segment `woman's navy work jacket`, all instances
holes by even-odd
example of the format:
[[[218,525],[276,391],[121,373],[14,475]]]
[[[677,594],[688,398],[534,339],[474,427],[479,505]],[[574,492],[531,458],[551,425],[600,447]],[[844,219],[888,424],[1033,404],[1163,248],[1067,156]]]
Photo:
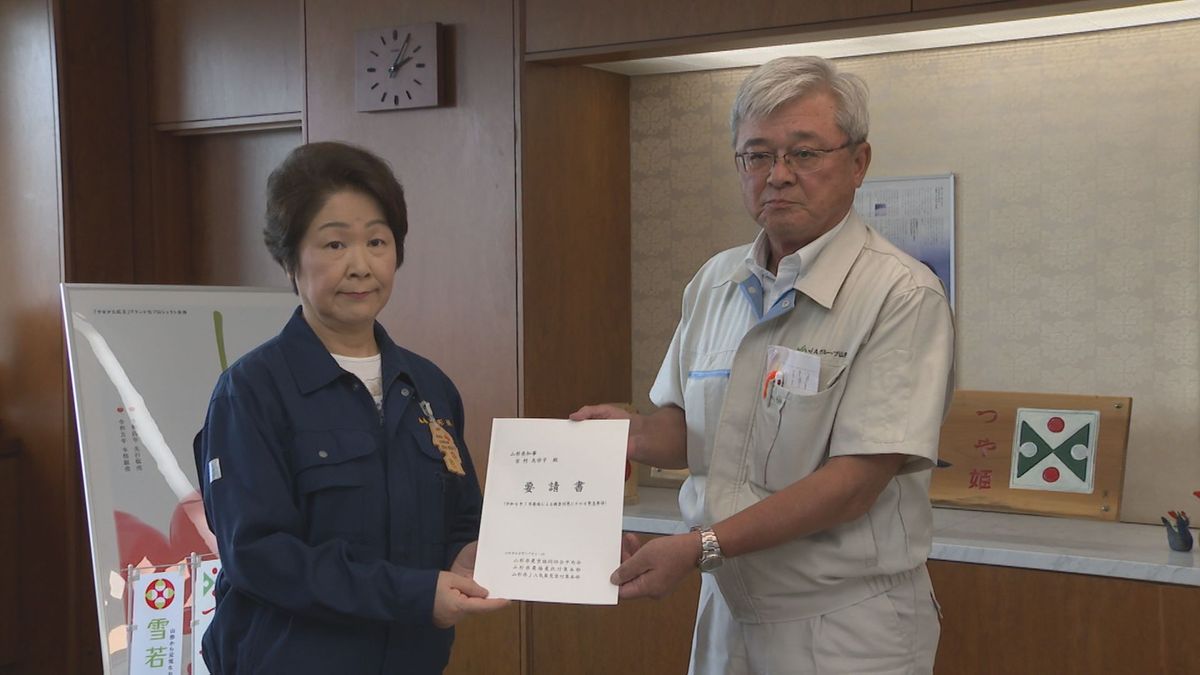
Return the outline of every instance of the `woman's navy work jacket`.
[[[357,378],[341,369],[297,310],[280,334],[239,359],[219,378],[194,448],[207,520],[217,540],[223,568],[217,580],[215,616],[203,639],[204,658],[213,674],[440,673],[447,662],[454,632],[432,626],[432,609],[439,570],[447,570],[462,547],[477,538],[481,506],[479,486],[463,440],[463,407],[452,381],[432,362],[395,345],[377,322],[373,331],[382,356],[383,413]],[[432,439],[419,402],[426,401],[458,444],[467,476],[450,474]]]

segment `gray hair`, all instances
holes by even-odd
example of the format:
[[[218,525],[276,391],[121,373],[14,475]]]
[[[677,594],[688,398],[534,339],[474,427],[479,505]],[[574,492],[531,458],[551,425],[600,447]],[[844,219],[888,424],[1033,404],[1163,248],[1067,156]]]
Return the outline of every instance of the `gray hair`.
[[[865,82],[856,75],[839,71],[833,63],[817,56],[779,57],[757,68],[744,79],[735,98],[731,114],[732,143],[736,146],[739,125],[746,119],[760,119],[769,115],[780,106],[793,99],[824,88],[832,91],[837,103],[836,123],[854,145],[867,139],[869,127],[868,100],[869,94]]]

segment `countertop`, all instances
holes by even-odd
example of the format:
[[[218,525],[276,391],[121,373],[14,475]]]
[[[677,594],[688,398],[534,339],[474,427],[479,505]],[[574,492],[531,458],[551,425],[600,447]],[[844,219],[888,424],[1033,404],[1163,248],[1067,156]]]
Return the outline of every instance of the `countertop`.
[[[1200,566],[1197,561],[1197,551],[1182,553],[1169,550],[1164,526],[965,510],[934,507],[934,537],[930,559],[958,562],[987,564],[1185,585],[1200,586]],[[656,534],[672,534],[686,531],[677,504],[677,489],[638,487],[639,504],[625,506],[623,528],[628,531]]]

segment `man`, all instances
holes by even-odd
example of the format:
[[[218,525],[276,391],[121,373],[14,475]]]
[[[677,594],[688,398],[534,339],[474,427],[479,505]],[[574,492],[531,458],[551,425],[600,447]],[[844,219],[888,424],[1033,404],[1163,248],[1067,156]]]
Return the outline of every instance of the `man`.
[[[940,628],[925,561],[931,545],[930,470],[936,461],[939,430],[952,393],[953,327],[944,291],[935,274],[873,231],[852,209],[854,195],[870,164],[866,85],[820,58],[793,57],[774,60],[751,73],[741,85],[732,110],[733,143],[745,207],[763,229],[752,244],[717,254],[702,267],[684,291],[682,317],[651,393],[657,412],[631,418],[629,457],[654,466],[691,469],[680,495],[681,512],[693,532],[639,542],[627,534],[622,564],[612,575],[622,598],[665,595],[697,565],[704,571],[689,672],[696,674],[785,673],[930,673]],[[612,405],[582,407],[572,419],[630,417]]]

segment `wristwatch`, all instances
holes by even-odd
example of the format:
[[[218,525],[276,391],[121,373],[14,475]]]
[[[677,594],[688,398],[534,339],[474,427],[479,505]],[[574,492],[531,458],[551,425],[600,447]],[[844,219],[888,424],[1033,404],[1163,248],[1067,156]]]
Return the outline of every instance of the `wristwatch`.
[[[711,527],[705,528],[697,527],[692,529],[700,534],[701,542],[701,552],[697,564],[701,572],[713,572],[723,564],[724,559],[719,542],[715,533]]]

